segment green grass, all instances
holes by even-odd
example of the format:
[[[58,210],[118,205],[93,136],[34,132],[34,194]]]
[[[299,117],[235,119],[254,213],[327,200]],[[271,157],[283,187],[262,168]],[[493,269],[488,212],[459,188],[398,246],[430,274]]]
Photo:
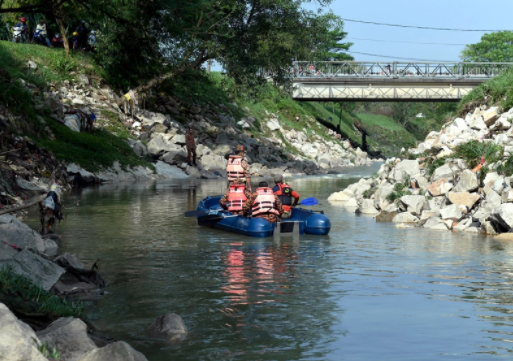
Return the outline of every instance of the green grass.
[[[36,312],[61,317],[84,317],[83,308],[81,303],[70,302],[64,299],[58,297],[49,292],[44,290],[36,285],[29,279],[13,272],[11,268],[3,266],[0,270],[0,293],[6,295],[13,295],[21,297],[25,301],[33,302],[36,306]]]
[[[138,158],[125,139],[115,135],[107,130],[95,129],[93,134],[75,132],[63,125],[51,119],[46,119],[48,125],[56,136],[57,140],[51,140],[47,138],[41,138],[36,140],[37,144],[50,150],[59,159],[70,162],[75,162],[85,169],[94,172],[99,170],[103,167],[110,167],[117,159],[122,167],[133,166],[151,166],[151,164]]]
[[[511,68],[503,74],[492,79],[482,84],[473,90],[460,101],[458,109],[461,113],[469,111],[473,111],[476,106],[484,103],[485,96],[488,96],[487,104],[498,104],[507,110],[513,107],[513,69]]]
[[[363,113],[356,114],[363,124],[371,126],[374,125],[387,129],[391,131],[405,131],[404,127],[391,118],[383,115],[367,114]]]

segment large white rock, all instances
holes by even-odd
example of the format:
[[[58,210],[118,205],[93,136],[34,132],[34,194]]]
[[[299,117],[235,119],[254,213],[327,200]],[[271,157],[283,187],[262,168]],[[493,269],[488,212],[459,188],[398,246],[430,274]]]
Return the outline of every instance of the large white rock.
[[[56,349],[61,355],[60,361],[76,361],[89,352],[98,348],[92,340],[88,337],[86,324],[82,320],[72,317],[60,318],[53,322],[45,329],[36,333],[42,344],[47,343],[50,349]]]
[[[408,212],[404,212],[396,215],[392,220],[392,222],[397,223],[418,223],[420,219],[410,213]]]
[[[427,188],[432,197],[436,197],[444,195],[448,192],[453,188],[453,184],[448,182],[445,178],[441,178],[429,185]]]
[[[449,219],[454,221],[458,221],[462,216],[462,213],[458,205],[454,204],[448,206],[441,209],[440,212],[441,217],[445,220]]]
[[[436,168],[432,176],[431,181],[434,182],[444,178],[448,181],[452,181],[454,177],[453,172],[449,164],[445,164],[440,167]]]
[[[393,192],[394,188],[394,186],[387,182],[383,184],[382,184],[376,192],[374,196],[374,207],[380,209],[384,209],[388,206],[392,203],[388,201],[387,198],[388,195]]]
[[[490,216],[490,220],[494,225],[496,229],[500,229],[504,232],[510,232],[513,228],[513,203],[506,203],[502,204],[494,209]]]
[[[48,361],[46,357],[44,357],[38,349],[36,342],[40,344],[39,340],[35,333],[28,325],[18,320],[4,304],[0,303],[0,360],[11,361]]]
[[[43,240],[40,235],[15,217],[8,214],[0,215],[0,241],[4,241],[22,248],[42,253],[45,251],[45,246]]]
[[[484,112],[483,115],[483,119],[485,123],[488,127],[492,126],[495,122],[495,121],[499,119],[499,115],[497,111],[498,109],[498,107],[491,107],[491,108]]]
[[[468,169],[466,169],[461,174],[459,182],[456,184],[455,189],[456,192],[470,192],[474,191],[479,187],[479,183],[477,178],[476,173],[475,173]]]
[[[464,206],[469,208],[467,209],[472,209],[472,208],[475,204],[481,197],[476,193],[460,192],[450,192],[447,196],[447,197],[452,204],[455,204],[459,206]]]
[[[356,198],[353,197],[349,199],[344,205],[346,207],[359,207],[358,202]]]
[[[374,215],[380,212],[374,207],[374,201],[370,199],[364,199],[362,202],[362,204],[359,209],[362,214],[369,214]]]
[[[420,215],[425,202],[425,198],[424,196],[416,195],[407,195],[400,198],[400,202],[404,205],[407,211],[408,212],[414,215]]]
[[[393,179],[397,182],[403,181],[406,176],[414,177],[416,175],[420,173],[419,164],[417,160],[403,160],[397,164],[392,171],[393,175]]]
[[[478,118],[473,120],[470,125],[471,128],[477,130],[485,130],[487,129],[487,125],[486,124],[481,117]]]
[[[327,200],[331,202],[343,202],[347,201],[352,197],[343,191],[339,191],[341,192],[335,192],[330,195]]]

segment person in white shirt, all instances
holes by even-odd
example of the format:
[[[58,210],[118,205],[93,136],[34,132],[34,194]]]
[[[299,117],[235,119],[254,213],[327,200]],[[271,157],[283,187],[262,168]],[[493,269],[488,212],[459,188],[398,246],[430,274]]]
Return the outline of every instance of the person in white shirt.
[[[52,47],[52,46],[48,37],[47,32],[46,24],[44,19],[42,18],[41,18],[39,23],[36,28],[36,30],[41,30],[40,36],[45,40],[48,46],[48,47]]]

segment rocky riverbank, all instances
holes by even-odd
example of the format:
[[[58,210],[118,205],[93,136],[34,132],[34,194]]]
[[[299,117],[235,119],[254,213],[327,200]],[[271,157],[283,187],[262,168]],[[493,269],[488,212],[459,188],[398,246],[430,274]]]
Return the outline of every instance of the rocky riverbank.
[[[374,215],[377,221],[390,221],[406,226],[417,226],[431,229],[460,231],[493,235],[512,232],[513,228],[513,166],[513,128],[511,122],[513,118],[513,109],[503,112],[500,108],[481,106],[461,118],[459,117],[447,124],[438,132],[431,132],[424,142],[404,153],[404,157],[388,159],[381,167],[377,175],[371,178],[363,179],[341,191],[334,193],[327,199],[331,202],[342,205],[362,214]],[[510,237],[509,233],[500,237]]]
[[[12,361],[54,360],[67,361],[145,361],[145,357],[125,342],[109,339],[99,333],[83,314],[81,302],[94,302],[103,296],[106,283],[97,271],[99,261],[89,269],[76,257],[67,253],[57,256],[59,236],[42,237],[16,218],[9,215],[0,215],[0,232],[2,239],[0,246],[0,359]],[[187,330],[180,316],[173,314],[167,314],[156,318],[155,322],[146,329],[148,336],[167,342],[177,342],[186,336]]]
[[[8,107],[0,108],[0,122],[18,134],[35,134],[58,140],[62,135],[44,119],[50,118],[77,132],[89,131],[86,119],[93,113],[95,117],[94,128],[106,130],[124,139],[142,160],[153,163],[155,167],[143,166],[126,167],[115,163],[98,171],[90,169],[84,164],[79,164],[85,171],[105,180],[130,180],[148,178],[175,177],[215,178],[225,176],[225,159],[236,144],[244,144],[247,149],[247,156],[253,176],[269,176],[275,174],[302,175],[336,173],[343,167],[369,164],[370,160],[365,152],[353,148],[348,140],[338,139],[333,131],[325,128],[310,116],[297,114],[292,122],[278,114],[265,111],[258,114],[236,102],[215,104],[211,102],[197,105],[193,99],[175,98],[163,95],[152,90],[137,95],[138,102],[132,112],[122,93],[117,93],[97,77],[75,73],[72,80],[37,86],[19,78],[20,85],[31,94],[34,108],[43,115],[37,117],[37,126],[31,125],[24,116],[11,114]],[[185,131],[188,126],[195,128],[198,158],[198,167],[186,167]],[[27,61],[27,68],[36,73],[41,65],[36,59]]]

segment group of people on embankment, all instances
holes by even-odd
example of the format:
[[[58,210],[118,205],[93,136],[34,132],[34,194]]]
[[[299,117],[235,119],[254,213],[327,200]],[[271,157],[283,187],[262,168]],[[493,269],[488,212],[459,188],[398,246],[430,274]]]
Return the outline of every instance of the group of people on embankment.
[[[237,145],[234,154],[230,155],[227,164],[227,170],[229,188],[220,201],[221,207],[229,212],[243,216],[248,216],[257,217],[265,219],[272,223],[280,222],[282,218],[285,219],[291,218],[292,212],[292,208],[298,204],[300,197],[288,184],[284,183],[281,174],[274,177],[275,186],[271,189],[266,181],[259,182],[258,188],[253,192],[251,186],[250,168],[248,163],[245,159],[245,149],[243,145]]]

